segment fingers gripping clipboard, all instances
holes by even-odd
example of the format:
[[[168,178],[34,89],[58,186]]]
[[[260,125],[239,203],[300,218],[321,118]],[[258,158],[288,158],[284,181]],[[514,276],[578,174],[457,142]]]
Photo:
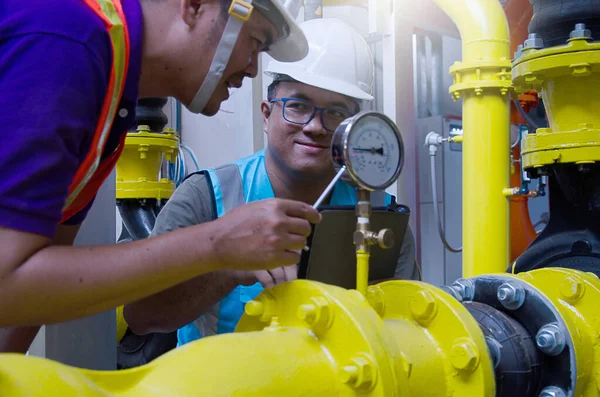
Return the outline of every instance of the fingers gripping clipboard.
[[[322,206],[320,210],[322,217],[321,222],[315,226],[308,242],[309,250],[303,252],[299,263],[298,278],[317,281],[349,289],[356,288],[356,252],[353,240],[353,234],[356,228],[356,215],[354,206]],[[374,245],[370,251],[369,281],[392,278],[394,275],[403,240],[409,220],[410,212],[408,207],[399,205],[392,207],[374,207],[370,218],[371,230],[391,229],[394,233],[394,245],[387,250]]]

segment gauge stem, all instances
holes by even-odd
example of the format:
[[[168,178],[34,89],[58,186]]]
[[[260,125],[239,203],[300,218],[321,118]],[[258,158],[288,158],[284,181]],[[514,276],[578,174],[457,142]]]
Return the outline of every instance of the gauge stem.
[[[357,199],[356,210],[357,220],[356,229],[354,235],[354,244],[356,245],[357,265],[357,275],[356,279],[357,285],[357,290],[362,294],[366,296],[366,291],[368,283],[370,248],[370,235],[372,234],[370,230],[370,217],[372,209],[370,201],[370,191],[358,187],[357,192]]]

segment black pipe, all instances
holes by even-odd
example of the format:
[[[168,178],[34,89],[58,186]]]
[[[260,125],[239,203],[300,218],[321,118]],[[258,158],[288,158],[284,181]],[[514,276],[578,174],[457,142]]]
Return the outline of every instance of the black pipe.
[[[162,110],[167,102],[167,98],[157,97],[151,97],[149,98],[139,99],[136,108],[136,120],[138,125],[148,125],[152,132],[162,132],[165,126],[168,122],[168,118]]]
[[[584,23],[587,29],[591,30],[592,35],[596,40],[600,39],[600,1],[596,0],[529,0],[533,7],[534,14],[529,25],[529,33],[537,33],[544,41],[544,47],[551,47],[566,44],[571,32],[577,23]]]
[[[541,365],[541,357],[536,347],[535,340],[519,322],[500,311],[483,303],[475,302],[464,302],[463,304],[478,323],[486,338],[489,352],[493,360],[496,383],[496,397],[532,397],[537,395],[537,390],[540,377]]]
[[[550,218],[546,227],[516,261],[515,273],[548,267],[560,267],[595,273],[600,276],[600,164],[559,164],[551,166],[548,178]],[[510,267],[506,271],[513,271]],[[588,166],[582,169],[582,165]]]
[[[156,213],[154,208],[156,204],[155,200],[145,200],[145,202],[133,199],[134,200],[119,200],[117,204],[124,225],[129,235],[134,241],[144,239],[148,237],[152,231],[156,220]]]

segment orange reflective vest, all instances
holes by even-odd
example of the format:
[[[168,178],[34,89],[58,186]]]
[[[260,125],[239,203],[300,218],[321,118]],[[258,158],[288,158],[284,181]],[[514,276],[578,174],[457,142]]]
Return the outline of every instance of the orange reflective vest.
[[[113,58],[109,81],[108,89],[96,127],[89,153],[79,167],[69,187],[69,193],[63,208],[62,223],[86,207],[96,194],[102,184],[111,172],[123,150],[126,132],[123,133],[118,148],[108,157],[101,161],[101,157],[112,128],[113,123],[122,95],[129,62],[129,37],[126,20],[120,0],[81,0],[99,16],[105,24],[110,38]]]

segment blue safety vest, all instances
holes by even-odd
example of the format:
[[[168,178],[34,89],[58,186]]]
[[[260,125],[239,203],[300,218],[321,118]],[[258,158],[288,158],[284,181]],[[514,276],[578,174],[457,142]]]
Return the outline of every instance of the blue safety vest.
[[[219,217],[236,207],[246,203],[275,197],[266,169],[264,157],[265,153],[264,149],[252,155],[215,169],[208,169],[201,171],[209,180],[209,186],[212,186],[217,215]],[[233,332],[244,311],[244,307],[247,302],[253,299],[264,289],[259,282],[251,286],[238,286],[202,317],[178,330],[178,346],[210,335]],[[334,187],[329,205],[355,205],[357,201],[355,189],[341,180]],[[391,195],[381,192],[374,192],[370,195],[373,206],[389,205],[391,201]]]

